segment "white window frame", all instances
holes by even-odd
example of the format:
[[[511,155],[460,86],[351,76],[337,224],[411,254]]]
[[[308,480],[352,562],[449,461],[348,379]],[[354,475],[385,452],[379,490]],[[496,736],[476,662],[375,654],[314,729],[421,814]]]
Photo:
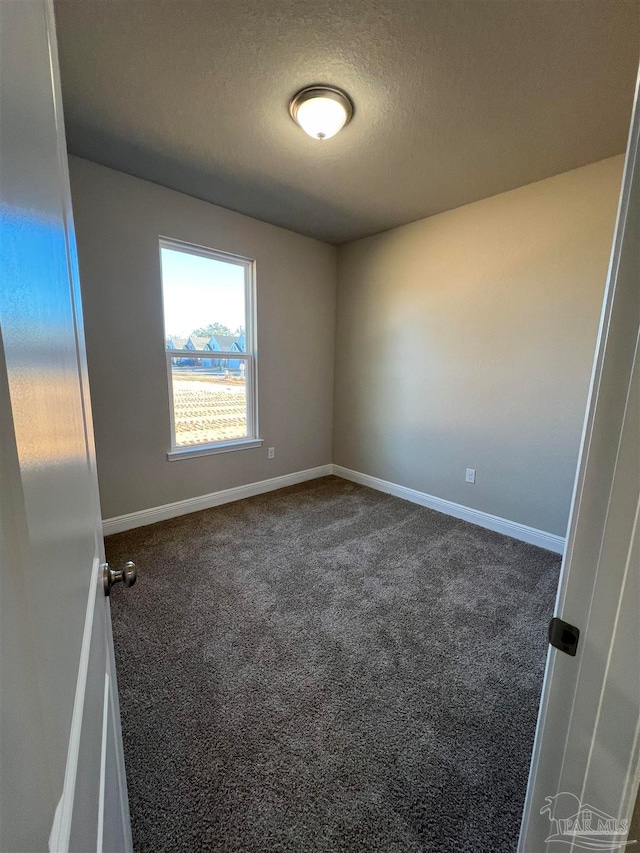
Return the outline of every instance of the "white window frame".
[[[256,264],[255,260],[234,254],[161,236],[159,242],[160,271],[162,277],[162,249],[168,249],[241,266],[244,270],[245,324],[245,353],[235,352],[229,356],[235,360],[244,361],[246,365],[247,436],[236,439],[185,446],[176,445],[171,359],[182,356],[186,358],[209,358],[209,355],[189,350],[167,349],[166,326],[164,320],[164,292],[162,301],[163,319],[163,346],[165,354],[169,393],[170,431],[170,450],[167,454],[167,459],[171,461],[243,449],[262,447],[263,439],[259,438],[258,415],[256,314]],[[210,356],[216,358],[213,350]]]

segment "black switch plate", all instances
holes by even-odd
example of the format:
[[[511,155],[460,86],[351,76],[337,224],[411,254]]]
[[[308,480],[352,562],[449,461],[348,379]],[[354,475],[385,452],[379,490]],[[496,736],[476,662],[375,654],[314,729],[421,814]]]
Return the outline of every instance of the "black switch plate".
[[[551,645],[571,656],[576,655],[580,632],[578,628],[554,616],[549,623],[549,641]]]

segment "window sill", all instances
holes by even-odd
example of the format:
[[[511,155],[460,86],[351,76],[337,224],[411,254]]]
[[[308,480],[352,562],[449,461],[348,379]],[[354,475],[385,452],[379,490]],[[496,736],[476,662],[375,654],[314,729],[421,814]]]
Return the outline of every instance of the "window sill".
[[[243,439],[206,446],[194,446],[175,449],[167,453],[167,460],[172,461],[188,458],[211,455],[245,449],[257,448],[262,446],[264,442],[262,439]]]

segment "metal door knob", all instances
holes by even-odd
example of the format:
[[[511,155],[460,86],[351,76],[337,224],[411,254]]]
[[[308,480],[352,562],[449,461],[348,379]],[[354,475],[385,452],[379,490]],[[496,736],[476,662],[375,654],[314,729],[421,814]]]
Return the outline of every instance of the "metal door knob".
[[[112,569],[107,562],[103,566],[103,580],[105,595],[109,596],[111,587],[118,582],[122,582],[126,587],[130,587],[136,582],[137,574],[135,563],[131,561],[127,561],[124,565],[122,569]]]

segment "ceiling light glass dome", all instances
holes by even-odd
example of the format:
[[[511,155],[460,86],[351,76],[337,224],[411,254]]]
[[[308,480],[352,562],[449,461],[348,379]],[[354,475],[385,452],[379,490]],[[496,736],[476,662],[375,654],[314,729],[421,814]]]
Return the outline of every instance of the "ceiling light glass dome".
[[[353,105],[347,94],[333,87],[315,86],[303,89],[295,95],[290,104],[290,113],[295,122],[311,137],[320,140],[326,140],[336,135],[350,120],[353,114]]]

